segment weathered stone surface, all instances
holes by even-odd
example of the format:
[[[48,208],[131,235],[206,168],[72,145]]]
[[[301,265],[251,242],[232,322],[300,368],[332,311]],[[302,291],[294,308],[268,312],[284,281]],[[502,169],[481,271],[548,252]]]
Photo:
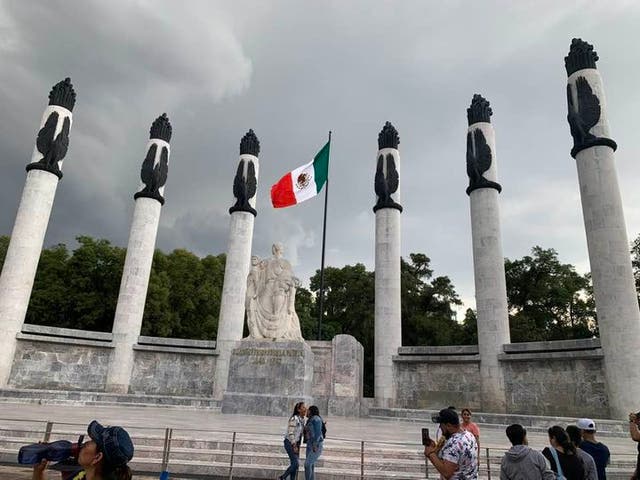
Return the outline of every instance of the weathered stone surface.
[[[520,355],[512,354],[501,356],[501,364],[503,365],[508,413],[518,413],[536,415],[556,415],[586,417],[608,417],[610,412],[602,358],[601,354],[589,358],[586,354],[592,352],[567,352],[558,359],[551,353],[527,354],[528,360],[519,359]],[[561,353],[555,351],[555,356]]]
[[[187,339],[154,337],[146,336],[138,336],[138,345],[160,345],[170,347],[177,347],[201,349],[216,349],[216,341]]]
[[[112,350],[109,345],[101,346],[93,346],[54,342],[26,340],[18,340],[13,365],[9,379],[9,388],[20,388],[104,391],[109,359]]]
[[[111,332],[99,332],[83,330],[36,325],[30,324],[23,324],[21,329],[22,333],[30,333],[57,337],[85,339],[110,342],[112,340],[113,336]]]
[[[137,394],[179,396],[183,395],[195,397],[211,397],[213,389],[213,378],[216,365],[216,357],[210,354],[198,354],[190,352],[185,353],[158,351],[140,350],[136,349],[132,374],[128,393]]]
[[[311,348],[314,355],[314,367],[312,391],[312,395],[317,402],[320,397],[329,397],[332,393],[332,359],[333,355],[332,350],[332,342],[326,341],[306,341]]]
[[[471,355],[478,354],[479,350],[477,345],[457,345],[453,346],[403,346],[398,349],[398,355],[404,356],[405,355]]]
[[[311,347],[304,342],[293,341],[281,342],[253,340],[245,340],[231,352],[227,390],[223,396],[222,407],[223,413],[239,413],[252,415],[288,415],[297,401],[311,402],[314,356]]]
[[[558,340],[554,341],[527,342],[506,344],[502,347],[505,353],[536,352],[563,351],[572,350],[579,350],[596,349],[601,347],[601,343],[599,338],[590,338],[588,339]]]
[[[397,395],[396,406],[400,408],[439,409],[449,405],[479,409],[481,399],[479,361],[471,362],[438,362],[438,357],[429,357],[429,362],[394,362],[394,369]]]
[[[349,335],[336,335],[332,341],[332,376],[333,388],[332,395],[335,397],[348,397],[359,399],[363,396],[364,354],[362,345],[353,337]]]

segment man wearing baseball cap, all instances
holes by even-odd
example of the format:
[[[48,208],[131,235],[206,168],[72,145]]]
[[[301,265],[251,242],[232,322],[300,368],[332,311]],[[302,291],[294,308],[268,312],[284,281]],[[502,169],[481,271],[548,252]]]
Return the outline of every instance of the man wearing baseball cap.
[[[424,454],[445,480],[478,480],[478,459],[477,444],[473,434],[461,428],[458,413],[453,409],[443,409],[436,415],[432,417],[433,422],[440,424],[440,428],[446,441],[439,451],[433,439],[430,444],[425,446]]]
[[[596,466],[598,480],[606,480],[606,467],[609,463],[610,459],[610,451],[606,445],[597,441],[595,437],[596,429],[596,425],[593,420],[586,418],[581,418],[576,422],[576,426],[581,430],[582,440],[579,446],[582,450],[589,454],[594,459]]]

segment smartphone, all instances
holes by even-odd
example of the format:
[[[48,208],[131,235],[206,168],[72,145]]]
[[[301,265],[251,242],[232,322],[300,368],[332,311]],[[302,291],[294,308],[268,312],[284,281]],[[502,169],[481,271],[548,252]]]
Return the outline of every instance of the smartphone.
[[[427,428],[422,428],[421,432],[422,434],[422,445],[426,446],[431,444],[432,441],[431,440],[429,436],[429,429]]]

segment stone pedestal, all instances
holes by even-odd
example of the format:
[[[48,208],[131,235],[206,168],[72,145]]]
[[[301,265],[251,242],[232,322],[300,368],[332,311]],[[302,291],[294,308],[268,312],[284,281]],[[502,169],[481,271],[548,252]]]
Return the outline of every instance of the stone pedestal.
[[[227,388],[222,399],[222,412],[226,414],[239,414],[277,416],[286,416],[291,414],[294,404],[302,400],[310,405],[312,399],[311,395],[313,379],[314,356],[308,343],[295,341],[281,342],[253,340],[243,340],[231,351]]]

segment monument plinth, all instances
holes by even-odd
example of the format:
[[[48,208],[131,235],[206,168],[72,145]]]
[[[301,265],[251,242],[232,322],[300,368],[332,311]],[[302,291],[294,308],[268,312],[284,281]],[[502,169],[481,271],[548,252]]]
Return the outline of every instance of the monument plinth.
[[[312,400],[311,396],[313,379],[314,355],[309,345],[303,341],[277,341],[244,339],[231,351],[227,388],[222,400],[222,412],[226,414],[243,414],[273,416],[286,416],[290,414],[296,402],[303,401],[310,404]]]

